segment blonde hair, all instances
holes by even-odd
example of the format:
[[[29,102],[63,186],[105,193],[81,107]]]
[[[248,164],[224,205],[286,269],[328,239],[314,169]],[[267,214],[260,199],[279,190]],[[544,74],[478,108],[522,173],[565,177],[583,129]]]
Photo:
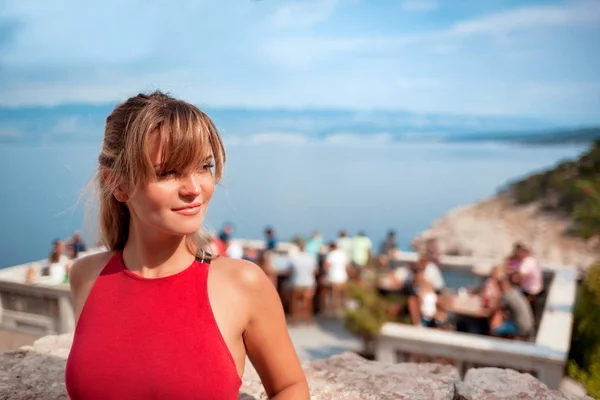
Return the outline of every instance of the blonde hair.
[[[99,239],[110,251],[123,250],[129,236],[130,214],[127,205],[117,200],[113,194],[118,187],[126,187],[131,195],[139,187],[157,174],[148,150],[148,142],[151,137],[158,135],[161,146],[161,165],[159,173],[173,170],[178,171],[197,164],[208,156],[212,156],[214,161],[214,178],[217,183],[221,178],[226,157],[221,137],[211,119],[194,105],[174,98],[159,91],[148,94],[139,94],[118,105],[107,118],[101,153],[98,160],[99,164],[93,182],[98,193]],[[209,240],[206,234],[196,233],[186,238],[189,251],[197,255],[208,246]]]

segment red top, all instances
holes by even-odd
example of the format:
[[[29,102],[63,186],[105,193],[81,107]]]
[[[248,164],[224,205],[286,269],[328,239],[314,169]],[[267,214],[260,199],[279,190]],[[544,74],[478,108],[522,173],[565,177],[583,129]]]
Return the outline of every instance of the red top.
[[[210,306],[207,288],[209,262],[197,260],[185,270],[164,278],[148,279],[134,274],[125,268],[121,252],[117,252],[106,265],[91,290],[77,324],[65,374],[67,391],[71,399],[129,399],[187,399],[220,400],[237,399],[241,382],[232,356],[220,332]]]

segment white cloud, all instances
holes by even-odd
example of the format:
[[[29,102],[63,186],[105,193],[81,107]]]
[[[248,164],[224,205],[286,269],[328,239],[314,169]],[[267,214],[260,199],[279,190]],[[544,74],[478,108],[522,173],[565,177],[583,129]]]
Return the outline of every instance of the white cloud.
[[[482,34],[503,34],[516,31],[531,30],[538,30],[542,28],[561,26],[594,24],[600,21],[600,0],[582,0],[584,1],[568,2],[562,5],[525,6],[512,10],[483,17],[455,24],[447,33],[452,35],[465,36],[470,36]]]
[[[0,105],[51,105],[67,102],[114,102],[136,93],[159,88],[202,105],[224,106],[386,109],[400,108],[420,112],[437,112],[552,115],[554,107],[577,113],[579,108],[590,114],[600,102],[585,82],[598,82],[598,52],[593,51],[592,37],[600,30],[600,0],[561,0],[549,5],[523,5],[505,8],[491,1],[487,12],[457,21],[451,4],[438,0],[435,18],[424,11],[433,10],[437,1],[382,2],[374,8],[367,1],[337,0],[224,1],[217,2],[186,0],[174,8],[165,0],[108,0],[84,7],[73,0],[56,0],[52,6],[16,0],[5,0],[7,16],[23,17],[23,29],[1,49]],[[574,107],[567,97],[581,95],[582,107]],[[541,99],[544,93],[559,100]],[[401,9],[423,13],[407,15]],[[62,128],[78,129],[66,122]],[[256,140],[273,140],[268,135]],[[270,132],[270,126],[256,132]],[[289,131],[309,131],[293,127]],[[353,23],[364,17],[364,23]],[[419,27],[421,18],[427,23]]]
[[[273,25],[280,28],[310,28],[315,25],[328,20],[340,2],[340,0],[305,0],[301,1],[294,1],[285,3],[276,10],[271,20]]]
[[[249,138],[249,142],[253,144],[272,143],[304,144],[308,142],[308,139],[305,135],[293,133],[267,132],[253,135]]]
[[[375,133],[367,135],[362,135],[350,133],[336,133],[328,135],[325,139],[326,143],[338,145],[384,145],[393,143],[394,139],[393,135],[386,133]]]
[[[388,56],[408,46],[428,44],[427,50],[431,53],[451,54],[456,52],[461,40],[470,37],[485,35],[491,35],[500,40],[509,33],[521,31],[535,31],[548,28],[570,26],[596,26],[600,21],[600,0],[583,0],[564,3],[563,5],[523,6],[509,11],[497,13],[456,23],[447,28],[414,34],[334,38],[311,36],[275,39],[267,43],[264,49],[266,55],[276,64],[306,68],[314,63],[328,57],[332,57],[337,53],[358,53],[363,52]]]
[[[438,1],[434,0],[405,0],[401,2],[401,8],[404,10],[414,12],[428,12],[437,9],[439,5]]]

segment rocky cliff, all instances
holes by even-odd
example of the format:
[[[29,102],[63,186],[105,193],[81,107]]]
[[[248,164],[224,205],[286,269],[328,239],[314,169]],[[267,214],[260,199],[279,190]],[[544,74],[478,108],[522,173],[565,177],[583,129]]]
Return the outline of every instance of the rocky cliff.
[[[466,255],[478,258],[504,259],[511,251],[513,243],[518,241],[528,245],[543,264],[550,266],[570,266],[585,270],[596,260],[600,259],[600,244],[598,238],[587,240],[581,239],[569,234],[571,220],[567,217],[563,217],[543,211],[537,202],[526,205],[516,205],[508,195],[501,195],[481,202],[457,208],[451,211],[415,238],[414,245],[418,248],[422,248],[425,238],[437,238],[442,253]]]
[[[385,399],[443,400],[506,399],[575,399],[548,388],[530,375],[508,370],[492,368],[470,369],[461,382],[455,367],[435,364],[387,364],[367,361],[353,353],[344,353],[327,359],[315,361],[304,366],[309,383],[312,399],[331,400],[360,399],[368,400]],[[44,399],[48,400],[68,399],[64,384],[64,369],[73,335],[45,336],[22,350],[0,353],[0,399]],[[249,369],[249,373],[245,373],[239,399],[267,399],[256,373]]]

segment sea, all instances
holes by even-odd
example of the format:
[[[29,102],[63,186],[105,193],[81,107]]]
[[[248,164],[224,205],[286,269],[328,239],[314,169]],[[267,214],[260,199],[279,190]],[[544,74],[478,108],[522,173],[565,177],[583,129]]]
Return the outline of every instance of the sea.
[[[379,245],[389,230],[396,230],[400,248],[409,249],[412,238],[453,208],[492,197],[509,182],[578,155],[587,148],[581,145],[545,146],[528,146],[482,142],[447,142],[403,140],[391,141],[365,135],[358,140],[306,140],[296,135],[263,135],[247,141],[225,137],[228,160],[224,177],[218,186],[211,202],[205,224],[208,229],[217,230],[226,222],[234,224],[236,237],[261,238],[266,225],[273,227],[280,240],[309,235],[318,229],[326,239],[333,239],[342,228],[353,234],[364,230]],[[86,198],[80,194],[93,175],[101,145],[101,137],[84,141],[8,141],[0,144],[0,160],[2,192],[0,199],[0,268],[47,258],[53,239],[69,237],[74,230],[82,230],[87,243],[94,244],[94,214],[85,218]]]

